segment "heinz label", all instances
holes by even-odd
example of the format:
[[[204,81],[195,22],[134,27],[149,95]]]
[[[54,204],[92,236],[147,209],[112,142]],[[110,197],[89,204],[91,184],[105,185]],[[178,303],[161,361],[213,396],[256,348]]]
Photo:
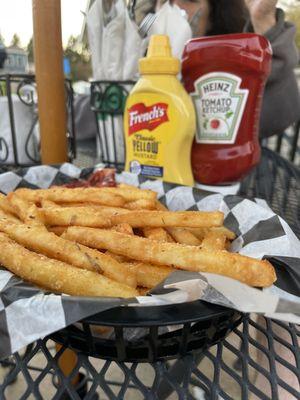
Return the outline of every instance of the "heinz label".
[[[148,106],[143,103],[137,103],[128,109],[128,135],[144,130],[152,131],[162,124],[169,121],[167,111],[169,106],[165,103],[158,103]]]
[[[214,72],[202,76],[194,83],[195,91],[191,94],[196,111],[197,122],[196,139],[197,143],[223,143],[231,144],[235,143],[237,135],[245,108],[249,92],[247,89],[240,89],[241,79],[237,76],[232,74],[221,72]]]

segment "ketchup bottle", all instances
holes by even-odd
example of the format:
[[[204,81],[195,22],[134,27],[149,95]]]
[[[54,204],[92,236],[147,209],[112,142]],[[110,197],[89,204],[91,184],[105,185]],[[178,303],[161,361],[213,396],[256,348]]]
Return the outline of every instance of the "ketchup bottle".
[[[271,69],[272,49],[267,39],[257,34],[232,34],[226,35],[200,38],[189,41],[186,46],[183,56],[182,72],[183,80],[186,90],[190,93],[193,100],[197,118],[197,128],[191,158],[194,177],[197,182],[208,185],[221,184],[230,184],[241,180],[258,162],[260,158],[260,148],[258,138],[259,120],[264,86]]]

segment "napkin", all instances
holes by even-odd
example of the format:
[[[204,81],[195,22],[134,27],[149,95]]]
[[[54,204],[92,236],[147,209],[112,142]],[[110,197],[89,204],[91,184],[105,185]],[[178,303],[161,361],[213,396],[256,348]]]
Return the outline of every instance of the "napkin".
[[[149,36],[155,34],[164,34],[169,36],[171,44],[173,55],[181,60],[184,48],[186,42],[192,38],[192,31],[190,26],[186,18],[183,14],[181,9],[176,5],[172,5],[168,2],[161,7],[157,14],[157,17],[155,21],[149,31]]]

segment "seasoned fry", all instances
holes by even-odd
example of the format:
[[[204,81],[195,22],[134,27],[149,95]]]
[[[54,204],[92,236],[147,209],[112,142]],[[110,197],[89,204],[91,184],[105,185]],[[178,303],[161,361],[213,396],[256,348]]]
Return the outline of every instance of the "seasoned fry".
[[[123,268],[121,264],[111,257],[98,251],[65,239],[43,229],[41,227],[25,225],[7,224],[6,219],[0,219],[0,230],[8,235],[12,239],[29,249],[47,256],[67,263],[80,268],[95,272],[102,273],[109,278],[133,287],[137,286],[135,274]]]
[[[18,215],[15,208],[12,205],[8,200],[6,196],[1,193],[0,194],[0,209],[1,209],[5,212],[12,214],[16,216]]]
[[[130,212],[130,210],[118,207],[112,207],[100,205],[98,205],[94,203],[59,203],[59,206],[66,207],[71,208],[69,207],[74,207],[85,208],[89,211],[94,210],[96,210],[108,216],[121,214],[125,214],[129,212]]]
[[[203,272],[207,272],[224,275],[240,281],[252,286],[262,287],[269,286],[276,280],[276,276],[273,266],[267,261],[256,260],[242,255],[225,251],[218,251],[212,252],[193,246],[187,246],[178,244],[159,242],[135,236],[129,236],[117,232],[98,229],[75,227],[70,227],[65,234],[67,238],[74,240],[91,247],[102,249],[107,249],[115,253],[129,257],[133,259],[156,264],[173,266],[190,271]]]
[[[123,283],[131,287],[136,288],[137,284],[137,278],[135,272],[131,271],[126,268],[116,259],[110,256],[110,255],[88,247],[78,243],[80,250],[88,255],[91,259],[95,259],[98,264],[100,265],[103,270],[103,274],[107,277],[121,283]]]
[[[235,233],[230,230],[224,226],[219,226],[221,227],[203,228],[189,228],[190,233],[191,232],[197,237],[201,240],[203,240],[203,239],[209,231],[214,231],[225,234],[226,238],[229,240],[234,240],[236,237]]]
[[[138,285],[143,287],[152,288],[156,286],[165,279],[171,273],[175,271],[175,269],[171,267],[167,266],[159,266],[151,264],[142,263],[134,262],[121,263],[122,265],[130,271],[134,272],[136,276]]]
[[[73,188],[55,187],[55,188],[32,190],[23,188],[21,189],[17,189],[15,193],[28,201],[35,202],[40,202],[43,200],[50,200],[56,203],[60,203],[87,202],[105,205],[114,206],[123,206],[125,202],[124,198],[118,194],[105,191],[101,188]]]
[[[150,288],[140,287],[137,289],[141,297],[142,296],[146,296],[148,294],[149,290],[149,289]]]
[[[97,261],[91,258],[81,251],[76,243],[69,241],[57,236],[53,233],[47,231],[37,226],[33,226],[22,224],[6,224],[5,219],[0,219],[0,230],[8,235],[11,239],[31,250],[43,254],[48,257],[53,258],[68,263],[77,267],[100,273],[103,272]]]
[[[155,210],[156,206],[156,202],[154,200],[148,199],[140,199],[138,200],[132,201],[125,204],[124,207],[125,208],[131,210]]]
[[[224,233],[216,231],[209,231],[204,238],[201,245],[202,248],[208,250],[213,251],[218,250],[222,250],[226,248],[226,236]]]
[[[14,208],[19,218],[25,223],[29,225],[36,226],[43,226],[44,228],[44,220],[42,214],[40,214],[39,209],[32,203],[30,203],[17,195],[16,194],[15,192],[12,192],[8,194],[7,198],[10,203]]]
[[[9,223],[21,224],[22,222],[12,214],[8,213],[10,212],[2,211],[4,210],[0,208],[0,218],[3,219],[4,219]]]
[[[50,225],[71,226],[75,225],[78,226],[101,227],[110,227],[111,223],[109,218],[101,213],[95,210],[91,209],[76,207],[77,208],[71,207],[59,207],[55,208],[50,207],[40,209],[40,212],[43,217],[46,224]]]
[[[110,193],[119,195],[123,197],[126,201],[127,202],[135,201],[136,200],[145,199],[155,201],[157,196],[158,195],[154,192],[150,190],[145,189],[141,189],[134,187],[123,187],[120,186],[116,187],[104,187],[99,190],[101,190],[107,193]]]
[[[198,238],[187,229],[183,228],[170,227],[165,229],[167,230],[167,231],[176,242],[183,244],[195,246],[200,246],[201,242]],[[161,211],[168,211],[168,209],[162,204],[158,201],[157,200],[156,205],[157,209]]]
[[[56,203],[50,200],[43,199],[41,202],[41,206],[44,208],[57,208],[61,206]]]
[[[199,246],[201,245],[201,241],[194,235],[188,230],[184,228],[179,228],[173,227],[171,228],[166,228],[166,229],[173,239],[178,243],[193,246]]]
[[[67,228],[66,226],[48,226],[47,229],[49,232],[53,232],[54,233],[58,236],[60,236],[64,233]]]
[[[133,235],[134,233],[131,226],[130,225],[126,223],[121,223],[123,224],[115,225],[112,229],[118,232],[130,235]]]
[[[132,288],[103,276],[97,273],[77,268],[63,262],[47,258],[46,256],[40,255],[26,249],[12,240],[5,233],[0,233],[0,263],[10,271],[23,279],[56,292],[60,292],[76,296],[97,296],[120,297],[133,297],[138,295],[138,291]]]
[[[165,229],[161,228],[143,228],[143,235],[147,238],[152,239],[150,240],[155,240],[163,242],[169,242],[171,243],[175,241],[172,238]]]
[[[211,212],[189,211],[180,212],[162,211],[146,211],[133,211],[132,212],[120,215],[112,216],[111,219],[112,224],[119,224],[125,222],[130,224],[133,228],[144,227],[210,227],[222,225],[224,217],[223,213],[219,212]]]

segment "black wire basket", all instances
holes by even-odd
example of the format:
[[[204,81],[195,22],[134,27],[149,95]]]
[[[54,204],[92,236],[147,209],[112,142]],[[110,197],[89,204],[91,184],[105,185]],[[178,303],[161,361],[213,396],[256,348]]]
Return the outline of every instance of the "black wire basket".
[[[198,301],[188,303],[160,306],[138,307],[120,307],[108,310],[87,318],[76,324],[67,327],[51,335],[51,339],[78,352],[94,357],[110,360],[132,362],[152,362],[181,357],[195,350],[204,350],[224,339],[242,320],[242,314],[234,310]]]
[[[97,157],[99,161],[105,164],[109,167],[115,167],[119,169],[123,169],[125,164],[125,147],[123,129],[123,116],[126,100],[131,90],[136,82],[130,80],[126,81],[91,81],[91,108],[95,115],[97,127]]]
[[[9,166],[27,166],[40,164],[40,150],[38,120],[38,103],[36,87],[35,76],[28,74],[0,74],[0,99],[3,103],[3,107],[9,122],[9,130],[5,135],[0,129],[0,165]],[[69,126],[67,134],[68,140],[68,157],[71,162],[76,156],[75,128],[73,98],[74,98],[71,80],[65,79],[66,99],[66,108],[69,118]],[[18,122],[16,117],[17,109],[17,105],[22,112],[23,116]],[[4,113],[2,113],[2,123],[3,121]]]

